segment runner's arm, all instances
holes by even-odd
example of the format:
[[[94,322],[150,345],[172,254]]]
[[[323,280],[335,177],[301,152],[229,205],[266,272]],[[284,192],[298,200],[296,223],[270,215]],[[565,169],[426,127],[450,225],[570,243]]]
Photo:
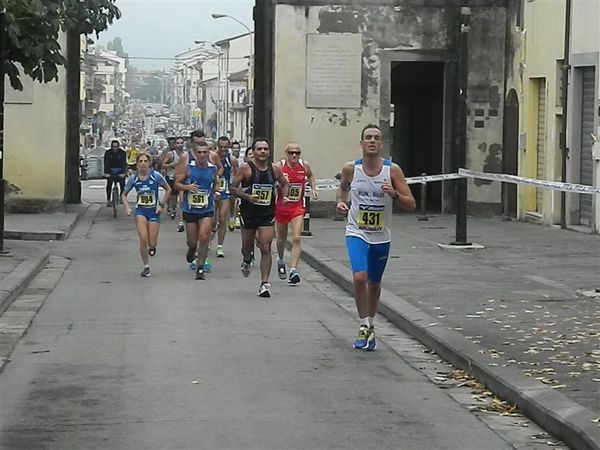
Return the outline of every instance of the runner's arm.
[[[182,173],[187,174],[187,169],[189,154],[188,152],[184,152],[179,159],[175,165],[175,173],[174,177],[176,178],[178,173]]]
[[[251,167],[246,163],[244,163],[237,172],[234,178],[233,182],[231,186],[231,191],[232,195],[236,196],[243,200],[250,202],[254,202],[256,199],[251,195],[245,192],[241,186],[241,184],[245,179],[249,179],[252,175]]]
[[[274,164],[273,168],[275,175],[276,179],[278,182],[282,193],[285,200],[288,196],[289,192],[289,184],[281,168],[281,167],[276,164]]]
[[[391,184],[389,185],[384,184],[384,191],[394,199],[402,209],[409,212],[414,211],[416,207],[416,202],[408,185],[402,170],[398,165],[393,163],[390,170],[391,180]]]
[[[169,151],[165,157],[162,163],[161,168],[162,168],[168,169],[173,167],[177,164],[171,161],[174,159],[171,151]]]
[[[347,203],[354,171],[354,162],[346,163],[342,169],[342,177],[336,195],[337,204],[336,207],[337,211],[342,214],[347,214],[349,208]]]
[[[164,206],[167,202],[167,200],[169,197],[171,193],[171,188],[164,177],[161,175],[159,179],[160,186],[164,189],[164,193],[162,199],[159,203],[162,209]]]
[[[221,195],[220,184],[220,178],[218,171],[216,171],[213,180],[213,189],[214,195],[216,200],[219,200]],[[214,188],[216,185],[217,189]]]
[[[316,199],[318,198],[318,193],[316,190],[316,186],[314,174],[308,162],[305,161],[304,164],[309,184],[313,198]]]
[[[235,178],[240,166],[239,167],[239,162],[237,158],[233,156],[232,156],[231,160],[232,164],[232,176]]]
[[[196,184],[186,185],[188,184],[183,184],[183,182],[188,175],[187,170],[184,171],[180,170],[180,171],[175,173],[175,180],[174,185],[175,189],[182,192],[185,191],[190,191],[195,189],[196,188]]]
[[[218,171],[217,172],[220,177],[224,173],[224,168],[219,157],[217,153],[213,151],[209,151],[210,159],[211,163],[217,166]]]
[[[127,197],[129,193],[133,187],[134,183],[134,177],[130,177],[127,182],[125,187],[121,195],[122,204],[123,204],[127,215],[131,215],[132,211],[128,201]]]

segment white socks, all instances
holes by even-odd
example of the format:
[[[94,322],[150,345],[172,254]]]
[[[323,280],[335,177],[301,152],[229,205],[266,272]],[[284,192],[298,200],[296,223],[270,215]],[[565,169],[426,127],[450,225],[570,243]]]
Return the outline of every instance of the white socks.
[[[361,325],[365,325],[369,327],[374,327],[374,325],[375,317],[366,317],[364,318],[359,318],[360,323]]]

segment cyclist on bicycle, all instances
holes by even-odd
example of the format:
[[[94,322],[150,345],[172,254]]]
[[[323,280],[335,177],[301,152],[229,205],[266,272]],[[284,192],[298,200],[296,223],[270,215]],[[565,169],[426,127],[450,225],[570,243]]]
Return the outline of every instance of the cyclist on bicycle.
[[[104,175],[107,179],[106,193],[107,199],[107,207],[111,207],[111,192],[113,183],[118,183],[120,188],[120,194],[124,191],[125,183],[125,176],[127,169],[127,155],[125,151],[120,148],[120,142],[114,139],[111,143],[111,148],[104,153]]]

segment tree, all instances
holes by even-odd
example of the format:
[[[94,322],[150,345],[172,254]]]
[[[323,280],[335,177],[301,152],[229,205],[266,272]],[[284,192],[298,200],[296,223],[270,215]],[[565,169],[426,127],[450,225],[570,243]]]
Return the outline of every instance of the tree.
[[[14,90],[22,90],[21,76],[28,76],[37,81],[46,83],[58,79],[58,66],[67,66],[67,129],[65,170],[65,202],[76,203],[80,202],[80,186],[78,178],[78,149],[80,69],[80,35],[98,34],[121,16],[120,10],[115,6],[115,0],[0,0],[0,83],[4,84],[5,75],[7,75]],[[0,180],[3,181],[4,89],[0,89]],[[0,185],[0,252],[3,252],[4,210],[4,181]],[[61,31],[67,34],[67,48],[63,51],[59,42]]]
[[[21,90],[22,86],[20,79],[23,73],[40,82],[49,82],[58,79],[58,67],[67,63],[58,40],[61,31],[70,32],[77,34],[98,34],[108,28],[110,24],[122,15],[115,4],[115,0],[3,0],[6,4],[6,58],[3,62],[3,73],[7,74],[14,89]]]
[[[124,51],[122,40],[120,37],[117,37],[107,43],[107,50],[116,52],[117,56],[124,58],[128,58],[128,54]]]

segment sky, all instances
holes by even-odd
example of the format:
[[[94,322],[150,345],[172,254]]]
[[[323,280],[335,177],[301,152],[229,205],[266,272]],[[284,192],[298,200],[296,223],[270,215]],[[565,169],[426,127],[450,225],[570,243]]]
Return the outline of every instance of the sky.
[[[255,0],[116,0],[116,4],[121,11],[122,17],[101,34],[98,43],[105,46],[107,42],[118,36],[122,39],[125,52],[130,55],[130,64],[140,69],[163,69],[167,70],[173,66],[174,61],[160,58],[173,58],[177,54],[195,47],[194,40],[216,41],[248,32],[243,26],[229,18],[213,19],[210,14],[217,13],[231,15],[253,29],[252,10]],[[140,59],[142,58],[158,58],[160,59]]]

